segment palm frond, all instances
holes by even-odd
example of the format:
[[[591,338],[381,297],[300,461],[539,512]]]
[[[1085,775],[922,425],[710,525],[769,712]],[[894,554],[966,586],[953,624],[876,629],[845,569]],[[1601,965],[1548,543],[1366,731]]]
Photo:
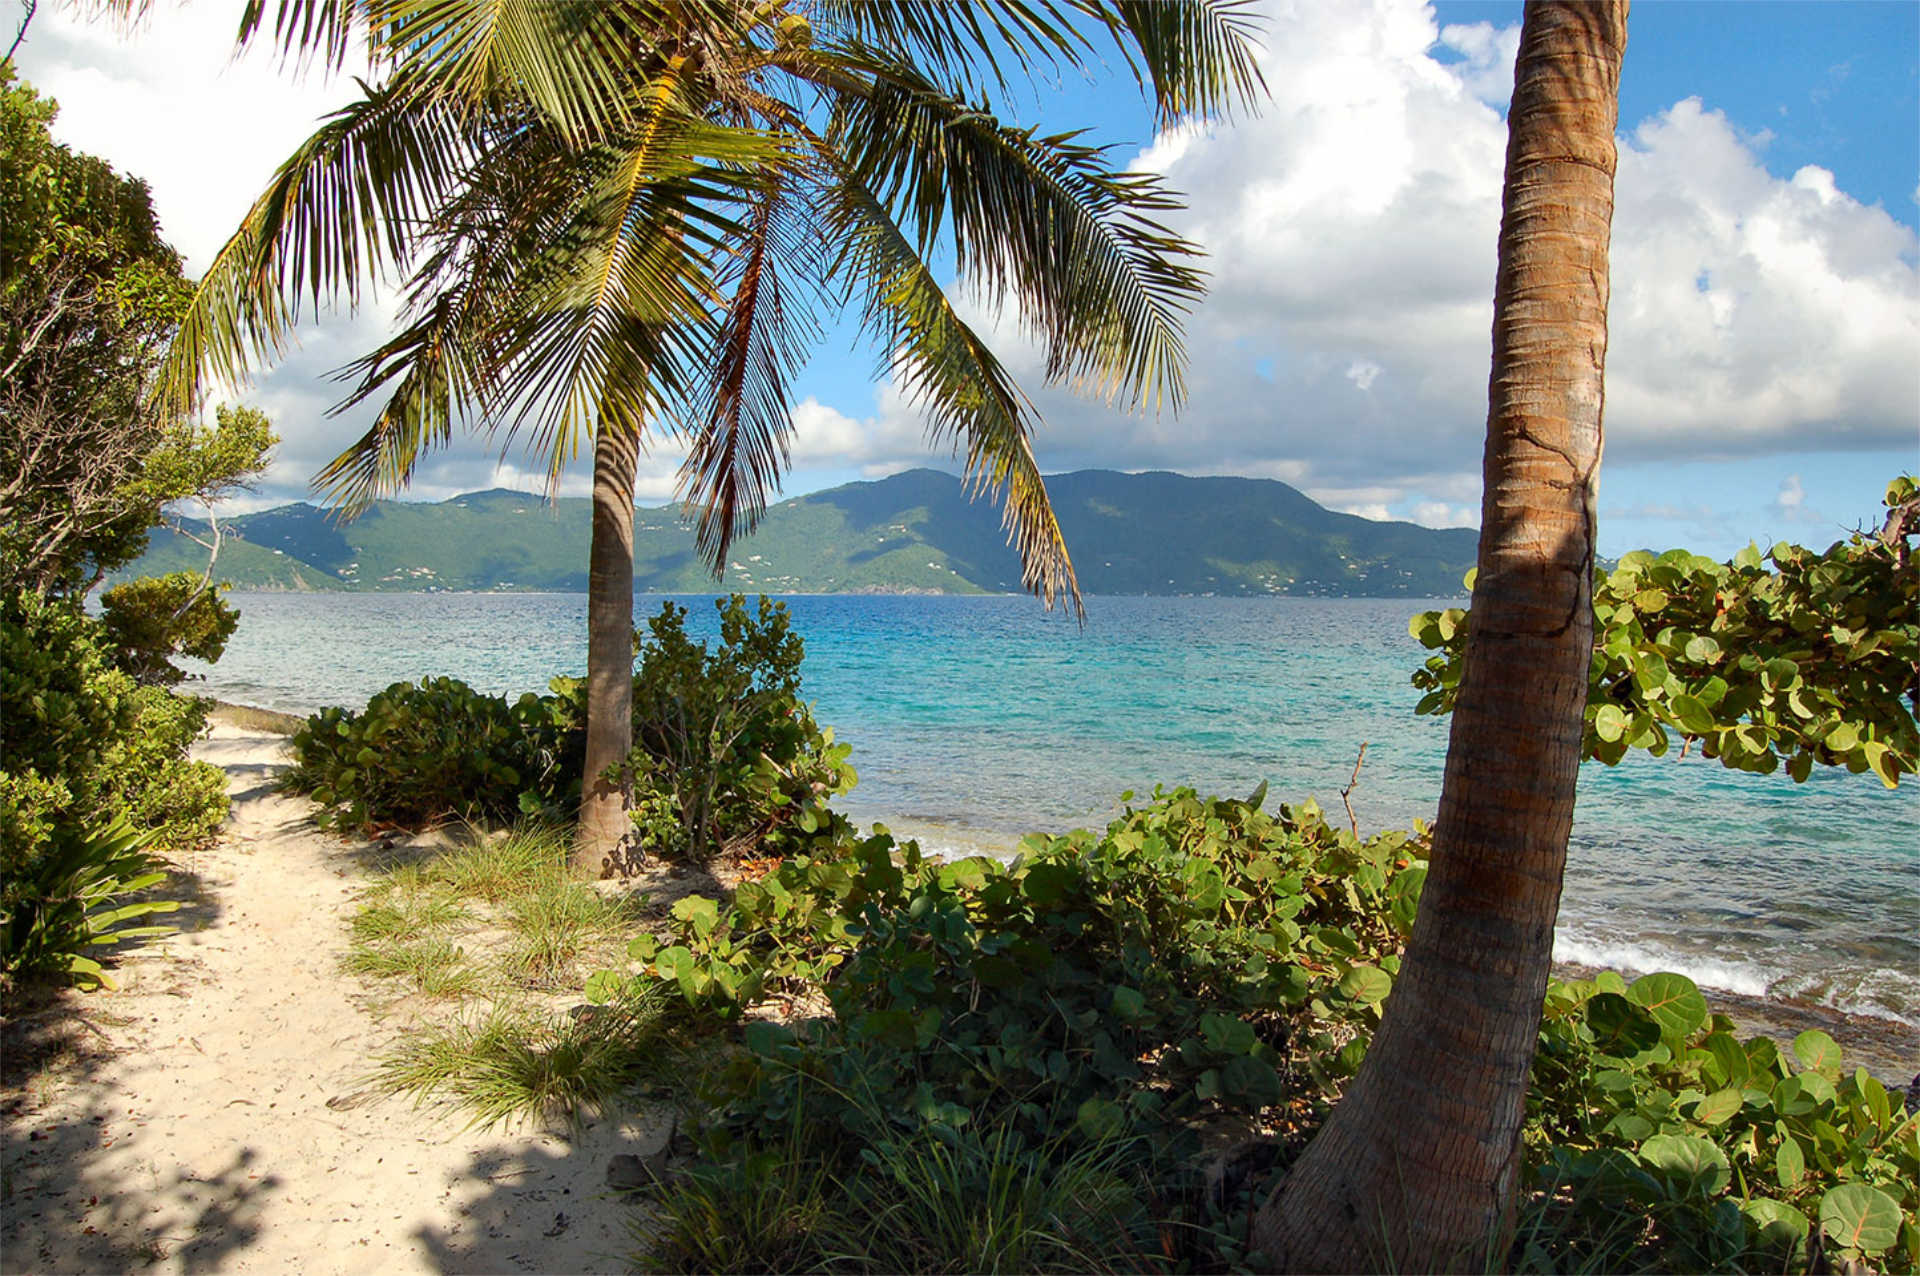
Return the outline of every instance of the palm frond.
[[[826,190],[822,207],[829,233],[843,248],[842,262],[865,295],[864,323],[888,349],[887,368],[912,404],[927,415],[932,440],[966,444],[965,470],[972,493],[991,492],[1003,499],[1003,525],[1022,564],[1023,585],[1050,607],[1065,595],[1083,620],[1084,610],[1075,573],[1030,443],[1037,413],[980,337],[957,314],[919,253],[878,198],[842,171]]]
[[[336,414],[393,387],[369,429],[314,477],[313,487],[350,516],[406,484],[421,453],[450,440],[457,417],[486,417],[495,372],[504,361],[496,346],[527,265],[538,262],[556,221],[565,215],[583,175],[582,165],[561,163],[567,153],[546,130],[527,128],[500,137],[432,220],[429,241],[409,284],[408,326],[388,342],[342,369],[338,377],[359,383],[332,411]]]
[[[316,61],[329,68],[337,69],[344,65],[348,52],[355,42],[353,29],[359,25],[371,51],[372,42],[367,27],[369,5],[363,0],[246,0],[236,38],[236,47],[244,48],[263,38],[269,38],[283,60],[301,67]],[[269,34],[269,8],[273,13]]]
[[[1107,27],[1143,90],[1153,98],[1161,124],[1185,117],[1210,117],[1230,114],[1235,107],[1254,105],[1267,91],[1255,54],[1262,22],[1251,0],[1079,0],[1079,7]]]
[[[1156,175],[1112,171],[1103,148],[1081,145],[1074,134],[1043,136],[1001,125],[988,112],[952,97],[908,65],[872,53],[854,61],[875,76],[867,93],[841,95],[827,138],[844,152],[855,178],[904,213],[924,255],[944,233],[951,238],[962,278],[987,296],[1015,298],[1021,320],[1046,348],[1049,378],[1072,380],[1109,398],[1177,406],[1183,395],[1183,314],[1205,289],[1198,246],[1171,232],[1155,218],[1181,204]]]
[[[733,539],[754,530],[789,460],[790,418],[788,388],[820,331],[813,316],[818,296],[793,298],[791,293],[819,274],[825,250],[812,228],[813,214],[804,197],[805,187],[776,181],[746,219],[746,239],[730,256],[730,265],[721,282],[729,297],[710,360],[701,364],[709,387],[694,418],[693,444],[680,474],[681,495],[696,518],[696,543],[703,557],[720,575]]]
[[[254,362],[284,352],[305,303],[317,310],[342,298],[357,307],[362,280],[404,265],[413,249],[411,238],[427,213],[456,182],[474,139],[458,119],[413,99],[403,78],[378,87],[361,84],[363,97],[334,113],[282,164],[199,283],[156,379],[154,398],[165,412],[190,412],[210,375],[235,385],[245,381]]]
[[[640,125],[612,151],[616,159],[579,204],[568,228],[546,253],[522,289],[518,326],[499,343],[512,360],[499,379],[502,401],[516,405],[508,436],[530,427],[533,448],[547,455],[550,475],[556,479],[590,431],[611,427],[644,435],[649,416],[668,398],[687,398],[681,374],[708,344],[705,338],[718,297],[711,261],[724,244],[742,233],[730,210],[749,199],[756,177],[783,164],[787,152],[780,140],[757,130],[712,124],[687,111],[676,79],[664,76],[654,88]]]
[[[817,7],[827,39],[852,47],[869,46],[928,68],[937,77],[964,90],[991,86],[1002,91],[1029,80],[1036,66],[1078,65],[1091,47],[1087,34],[1074,20],[1074,13],[1084,5],[1053,0],[988,0],[959,4],[936,0],[819,0]]]
[[[601,138],[625,122],[628,90],[645,76],[653,38],[671,31],[676,13],[704,10],[702,4],[669,6],[652,0],[369,0],[382,53],[414,78],[417,91],[478,108],[505,95],[531,105],[552,125],[577,141]]]

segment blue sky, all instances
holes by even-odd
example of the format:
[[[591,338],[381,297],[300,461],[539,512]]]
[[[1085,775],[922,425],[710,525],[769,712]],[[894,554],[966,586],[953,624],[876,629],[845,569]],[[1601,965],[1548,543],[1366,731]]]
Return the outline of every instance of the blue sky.
[[[1642,3],[1633,11],[1622,89],[1602,552],[1680,544],[1724,556],[1751,538],[1826,542],[1872,514],[1887,477],[1920,464],[1920,5],[1909,3]],[[1179,419],[1126,417],[1038,384],[1036,355],[988,301],[971,309],[1047,414],[1038,450],[1048,470],[1101,466],[1279,477],[1337,508],[1446,526],[1476,519],[1503,127],[1519,4],[1268,2],[1265,71],[1274,96],[1258,118],[1158,138],[1118,64],[1090,79],[1038,80],[1007,112],[1050,129],[1085,127],[1189,194],[1179,227],[1209,247],[1216,288],[1190,322],[1190,404]],[[266,58],[226,59],[235,0],[161,3],[132,36],[43,5],[20,59],[25,77],[62,101],[61,138],[150,180],[168,236],[201,268],[277,162],[348,89],[312,78],[294,83]],[[844,329],[832,332],[796,390],[796,466],[787,493],[951,458],[927,451],[920,423]],[[301,498],[310,474],[358,431],[359,421],[324,418],[336,390],[323,374],[378,342],[391,311],[377,305],[314,326],[298,352],[245,393],[270,411],[286,441],[255,505]],[[415,497],[532,481],[485,444],[464,441],[422,468]],[[642,464],[643,497],[669,498],[677,455],[663,447]]]

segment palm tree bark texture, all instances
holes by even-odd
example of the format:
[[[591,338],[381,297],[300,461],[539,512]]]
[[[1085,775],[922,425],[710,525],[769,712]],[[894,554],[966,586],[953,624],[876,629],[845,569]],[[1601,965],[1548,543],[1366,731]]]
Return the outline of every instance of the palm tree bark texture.
[[[635,433],[602,426],[594,437],[592,521],[589,550],[587,724],[581,805],[574,858],[577,866],[604,876],[625,874],[624,852],[632,833],[628,815],[630,781],[624,770],[632,742],[633,584],[634,501],[639,442]]]
[[[1467,648],[1424,894],[1396,988],[1361,1069],[1324,1128],[1255,1218],[1254,1241],[1283,1271],[1483,1270],[1504,1265],[1521,1169],[1521,1131],[1571,827],[1592,636],[1591,591],[1597,473],[1601,456],[1618,87],[1628,12],[1627,0],[1532,0],[1525,9],[1511,104],[1496,282],[1481,537]]]

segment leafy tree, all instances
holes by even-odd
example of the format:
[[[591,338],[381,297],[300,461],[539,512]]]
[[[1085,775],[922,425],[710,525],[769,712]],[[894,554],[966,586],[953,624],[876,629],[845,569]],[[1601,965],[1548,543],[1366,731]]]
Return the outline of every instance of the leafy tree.
[[[1620,71],[1628,4],[1533,2],[1526,6],[1516,67],[1499,244],[1482,526],[1474,604],[1478,617],[1466,646],[1428,875],[1399,978],[1359,1074],[1281,1189],[1256,1215],[1254,1239],[1287,1269],[1332,1271],[1477,1269],[1488,1252],[1503,1254],[1521,1168],[1520,1139],[1572,816],[1591,640],[1594,484],[1601,453],[1609,243]]]
[[[137,558],[168,505],[189,499],[212,503],[260,471],[274,439],[266,417],[251,408],[220,408],[213,427],[167,417],[148,400],[155,371],[192,294],[176,253],[162,240],[145,183],[51,140],[56,105],[15,79],[11,64],[0,66],[0,203],[8,212],[0,227],[0,575],[42,595],[80,596],[92,590],[108,572]]]
[[[1888,788],[1915,772],[1920,753],[1920,576],[1907,541],[1920,530],[1920,501],[1913,476],[1903,476],[1888,485],[1881,528],[1858,532],[1820,552],[1781,542],[1764,555],[1753,545],[1723,564],[1679,549],[1656,556],[1633,552],[1594,586],[1596,628],[1589,672],[1583,748],[1585,757],[1615,764],[1632,748],[1664,756],[1674,735],[1730,768],[1769,774],[1783,766],[1796,781],[1805,781],[1816,763],[1875,773]],[[1422,713],[1449,713],[1456,704],[1471,613],[1454,608],[1414,616],[1409,629],[1436,653],[1414,677]]]
[[[181,676],[166,659],[172,654],[217,655],[236,618],[212,591],[212,572],[141,581],[108,593],[104,621],[87,616],[82,601],[108,571],[136,558],[173,501],[217,499],[260,469],[274,438],[265,417],[250,409],[221,409],[210,427],[174,420],[148,398],[154,374],[191,293],[176,254],[161,240],[145,184],[51,141],[55,106],[15,79],[10,60],[0,66],[0,487],[0,841],[0,993],[35,968],[103,980],[83,948],[135,933],[117,925],[151,908],[113,904],[113,896],[153,884],[148,855],[189,846],[209,838],[226,812],[225,778],[216,767],[189,761],[186,750],[206,725],[206,704],[163,689]]]
[[[1110,40],[1151,94],[1163,121],[1218,109],[1258,87],[1245,18],[1234,0],[1141,4],[1104,0],[1006,0],[980,5],[630,0],[503,5],[487,0],[285,0],[251,6],[243,41],[266,32],[286,51],[342,58],[360,30],[381,78],[333,116],[284,164],[200,285],[169,364],[168,401],[188,403],[207,372],[233,378],[286,343],[302,302],[355,297],[363,274],[391,267],[408,281],[408,326],[357,364],[353,401],[382,400],[373,428],[317,480],[349,508],[406,482],[418,455],[470,420],[524,434],[555,476],[591,440],[595,507],[589,569],[588,753],[578,858],[590,868],[612,863],[626,824],[620,766],[630,747],[633,474],[642,440],[679,431],[692,445],[681,479],[707,560],[722,567],[732,538],[753,527],[787,460],[789,382],[813,346],[822,311],[851,303],[939,439],[962,445],[974,487],[997,492],[1030,589],[1050,601],[1078,590],[1030,445],[1034,410],[938,283],[935,249],[950,250],[959,276],[990,298],[1009,300],[1047,348],[1047,373],[1135,405],[1179,400],[1182,310],[1201,292],[1194,247],[1157,223],[1177,201],[1153,176],[1113,171],[1102,149],[1002,123],[988,94],[1037,64],[1074,71]]]

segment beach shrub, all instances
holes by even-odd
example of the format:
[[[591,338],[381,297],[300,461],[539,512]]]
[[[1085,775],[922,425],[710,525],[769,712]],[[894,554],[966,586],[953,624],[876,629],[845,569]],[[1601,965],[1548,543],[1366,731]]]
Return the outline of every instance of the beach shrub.
[[[370,699],[363,711],[332,707],[312,716],[289,742],[296,763],[281,780],[290,791],[309,794],[326,809],[317,817],[323,825],[421,827],[458,815],[477,820],[508,820],[524,808],[559,802],[578,792],[584,738],[574,723],[570,693],[558,678],[553,696],[522,695],[517,701],[478,692],[457,678],[427,678],[417,683],[395,683]]]
[[[114,985],[90,949],[136,938],[167,933],[173,928],[163,925],[127,925],[138,918],[179,909],[177,900],[125,900],[164,881],[167,874],[145,848],[153,835],[135,830],[122,815],[95,830],[58,826],[35,858],[8,874],[0,890],[0,991],[9,1000],[18,984],[37,975],[63,976],[84,988]]]
[[[633,792],[632,817],[642,846],[705,860],[724,850],[739,854],[780,848],[789,828],[810,836],[824,823],[825,800],[850,790],[858,777],[847,761],[851,746],[835,743],[830,729],[819,727],[800,694],[804,647],[784,604],[761,597],[755,610],[737,593],[714,602],[719,614],[719,644],[711,650],[685,633],[686,609],[668,601],[636,637],[637,669],[633,683],[634,746],[628,760]]]
[[[238,612],[219,598],[218,591],[208,588],[203,578],[185,571],[160,576],[139,578],[105,590],[101,596],[102,622],[116,664],[143,685],[176,685],[188,676],[171,662],[174,657],[186,656],[212,663],[219,659],[238,622]]]
[[[1548,991],[1529,1101],[1528,1140],[1536,1213],[1550,1215],[1559,1248],[1604,1258],[1604,1267],[1666,1270],[1807,1270],[1811,1264],[1869,1263],[1878,1270],[1913,1271],[1920,1259],[1920,1118],[1863,1069],[1846,1070],[1834,1040],[1818,1030],[1802,1032],[1785,1052],[1769,1037],[1740,1039],[1726,1016],[1710,1013],[1698,989],[1683,976],[1662,972],[1631,981],[1607,971],[1588,981],[1556,982]]]
[[[227,812],[226,780],[218,768],[188,760],[187,749],[205,727],[207,703],[153,686],[140,686],[115,664],[103,627],[73,603],[18,590],[0,601],[0,927],[7,932],[0,958],[0,981],[12,986],[29,972],[64,974],[90,986],[103,980],[96,960],[86,956],[88,946],[111,941],[115,898],[153,885],[148,856],[191,848],[210,839]]]
[[[636,639],[638,664],[634,680],[634,748],[628,759],[632,817],[643,849],[705,858],[727,847],[739,853],[812,835],[827,825],[826,799],[850,789],[856,778],[845,746],[816,723],[798,691],[803,647],[784,606],[761,598],[757,613],[738,595],[720,601],[720,643],[714,650],[686,636],[684,608],[668,602]],[[334,706],[312,716],[290,741],[295,763],[282,782],[323,804],[322,822],[357,827],[419,827],[455,816],[502,823],[520,815],[566,815],[579,798],[584,761],[585,685],[580,678],[555,677],[547,695],[525,694],[514,700],[482,693],[451,677],[390,685],[359,711]]]
[[[187,760],[187,748],[206,726],[207,703],[154,687],[142,687],[115,665],[113,650],[100,624],[72,603],[18,591],[0,601],[0,844],[5,844],[10,874],[38,855],[55,829],[98,828],[123,815],[136,830],[151,834],[153,850],[163,853],[197,846],[212,836],[227,811],[224,777],[216,767]]]
[[[1594,583],[1595,644],[1586,714],[1585,755],[1612,765],[1633,748],[1664,756],[1674,735],[1730,768],[1767,774],[1781,768],[1803,782],[1817,763],[1873,773],[1890,789],[1920,766],[1920,572],[1914,569],[1907,540],[1920,529],[1915,479],[1903,475],[1886,492],[1887,519],[1879,532],[1858,532],[1820,552],[1781,542],[1764,555],[1752,545],[1725,564],[1677,549],[1660,555],[1632,552]],[[1435,653],[1413,677],[1421,713],[1450,713],[1458,690],[1470,613],[1458,608],[1418,614],[1409,631]]]
[[[1248,1130],[1259,1117],[1303,1131],[1357,1066],[1394,976],[1423,876],[1421,838],[1398,832],[1360,840],[1327,824],[1313,803],[1266,812],[1261,792],[1244,801],[1202,797],[1180,788],[1129,809],[1103,833],[1029,838],[1012,864],[974,857],[943,864],[882,832],[861,840],[842,821],[724,901],[695,896],[675,902],[669,934],[638,936],[628,950],[641,973],[603,971],[588,982],[589,999],[616,999],[650,983],[669,986],[694,1006],[728,1019],[768,996],[823,996],[829,1017],[795,1027],[747,1021],[740,1050],[708,1095],[718,1106],[709,1154],[734,1167],[767,1153],[769,1136],[804,1117],[813,1162],[835,1176],[927,1138],[951,1148],[991,1130],[1058,1170],[1091,1147],[1137,1138],[1135,1171],[1182,1253],[1219,1221],[1195,1185],[1200,1128],[1222,1122]]]

